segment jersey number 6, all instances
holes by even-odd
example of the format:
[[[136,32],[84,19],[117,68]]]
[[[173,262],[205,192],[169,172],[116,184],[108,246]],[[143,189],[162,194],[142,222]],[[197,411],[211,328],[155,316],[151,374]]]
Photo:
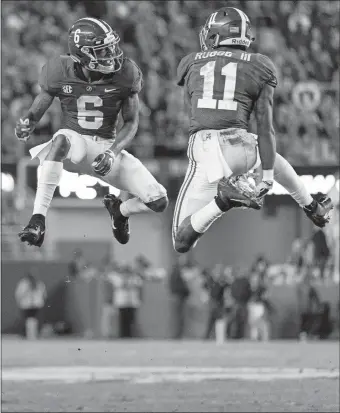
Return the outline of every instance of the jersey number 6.
[[[199,108],[228,110],[237,111],[237,102],[234,101],[234,97],[236,84],[237,63],[231,62],[222,67],[221,73],[225,78],[223,98],[222,100],[213,99],[213,93],[215,77],[215,69],[216,61],[210,61],[201,68],[200,75],[204,77],[203,84],[203,94],[202,98],[198,99],[197,106]]]
[[[95,130],[100,128],[103,124],[103,112],[96,110],[86,110],[86,104],[91,104],[95,107],[102,107],[103,103],[102,99],[98,96],[87,96],[83,95],[77,99],[77,107],[78,113],[77,117],[78,119],[78,123],[82,128]],[[87,118],[92,118],[91,120]]]

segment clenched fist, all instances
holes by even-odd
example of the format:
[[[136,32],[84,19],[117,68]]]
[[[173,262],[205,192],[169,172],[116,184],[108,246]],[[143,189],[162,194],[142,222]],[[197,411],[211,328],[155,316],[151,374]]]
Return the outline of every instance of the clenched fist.
[[[92,165],[93,168],[96,173],[101,176],[106,176],[111,170],[112,169],[115,158],[114,152],[110,150],[106,150],[105,152],[97,156],[93,162]]]
[[[15,134],[18,139],[25,142],[30,138],[30,135],[34,129],[34,126],[31,121],[27,118],[24,119],[20,118],[16,123],[15,130]]]

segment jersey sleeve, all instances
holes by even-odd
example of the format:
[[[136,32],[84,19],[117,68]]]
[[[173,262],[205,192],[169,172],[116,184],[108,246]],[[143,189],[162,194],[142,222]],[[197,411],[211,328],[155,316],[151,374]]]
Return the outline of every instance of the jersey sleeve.
[[[260,75],[262,83],[266,83],[275,88],[276,87],[278,83],[277,78],[277,72],[274,64],[271,59],[264,55],[260,54],[258,54],[258,61],[260,65],[261,71],[260,70]]]
[[[136,93],[140,93],[140,92],[143,87],[144,81],[142,72],[138,65],[131,59],[126,59],[126,63],[128,66],[127,74],[130,92],[132,94]]]
[[[43,90],[53,95],[57,94],[60,88],[60,84],[62,80],[62,67],[60,58],[54,58],[47,61],[43,67],[39,79],[39,84],[42,89]]]
[[[191,60],[191,54],[186,56],[180,61],[180,62],[177,69],[177,77],[176,81],[177,85],[182,86],[184,86],[185,80],[185,78],[188,72],[189,66],[189,64]]]

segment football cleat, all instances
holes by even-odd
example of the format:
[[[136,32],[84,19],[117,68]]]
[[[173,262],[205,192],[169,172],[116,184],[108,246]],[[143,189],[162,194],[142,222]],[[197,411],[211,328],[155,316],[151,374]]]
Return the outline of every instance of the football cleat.
[[[195,246],[199,239],[204,233],[199,233],[194,230],[191,223],[191,216],[187,216],[183,221],[178,228],[176,235],[175,244],[175,250],[180,253],[184,253],[188,252],[191,248]]]
[[[226,207],[222,211],[226,211],[232,208],[243,208],[247,209],[249,208],[258,210],[261,209],[262,204],[262,200],[256,199],[256,189],[255,185],[252,185],[246,177],[242,175],[237,176],[229,178],[223,178],[219,181],[218,186],[218,193],[217,197],[222,203]]]
[[[331,199],[326,195],[319,192],[315,195],[312,195],[314,201],[309,205],[304,207],[303,209],[308,218],[317,226],[321,228],[325,227],[325,225],[329,222],[330,218],[330,213],[334,206]]]
[[[43,243],[45,234],[45,216],[38,214],[34,214],[31,218],[28,225],[24,229],[18,233],[18,237],[19,237],[21,242],[27,242],[29,246],[34,246],[41,247]]]
[[[119,198],[112,194],[109,194],[104,197],[103,202],[110,215],[113,234],[116,239],[119,243],[124,244],[128,243],[130,237],[129,222],[129,218],[122,215],[120,211],[120,206],[122,202]]]

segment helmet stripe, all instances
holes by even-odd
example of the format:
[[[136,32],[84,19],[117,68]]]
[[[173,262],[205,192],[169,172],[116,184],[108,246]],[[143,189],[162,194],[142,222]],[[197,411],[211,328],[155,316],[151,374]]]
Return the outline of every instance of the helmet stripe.
[[[87,20],[91,21],[95,23],[103,30],[104,30],[105,35],[106,34],[110,32],[109,31],[107,28],[101,21],[94,18],[86,17],[87,18],[83,18],[79,20]]]
[[[106,26],[109,32],[111,32],[113,30],[109,24],[105,21],[104,20],[100,20],[101,23]]]
[[[212,14],[211,15],[209,19],[208,25],[209,29],[213,23],[214,25],[216,16],[218,13],[219,12],[216,12]]]
[[[241,25],[241,38],[245,38],[246,29],[246,25],[247,17],[242,11],[236,8],[231,8],[233,9],[238,13],[240,17],[242,22]]]

